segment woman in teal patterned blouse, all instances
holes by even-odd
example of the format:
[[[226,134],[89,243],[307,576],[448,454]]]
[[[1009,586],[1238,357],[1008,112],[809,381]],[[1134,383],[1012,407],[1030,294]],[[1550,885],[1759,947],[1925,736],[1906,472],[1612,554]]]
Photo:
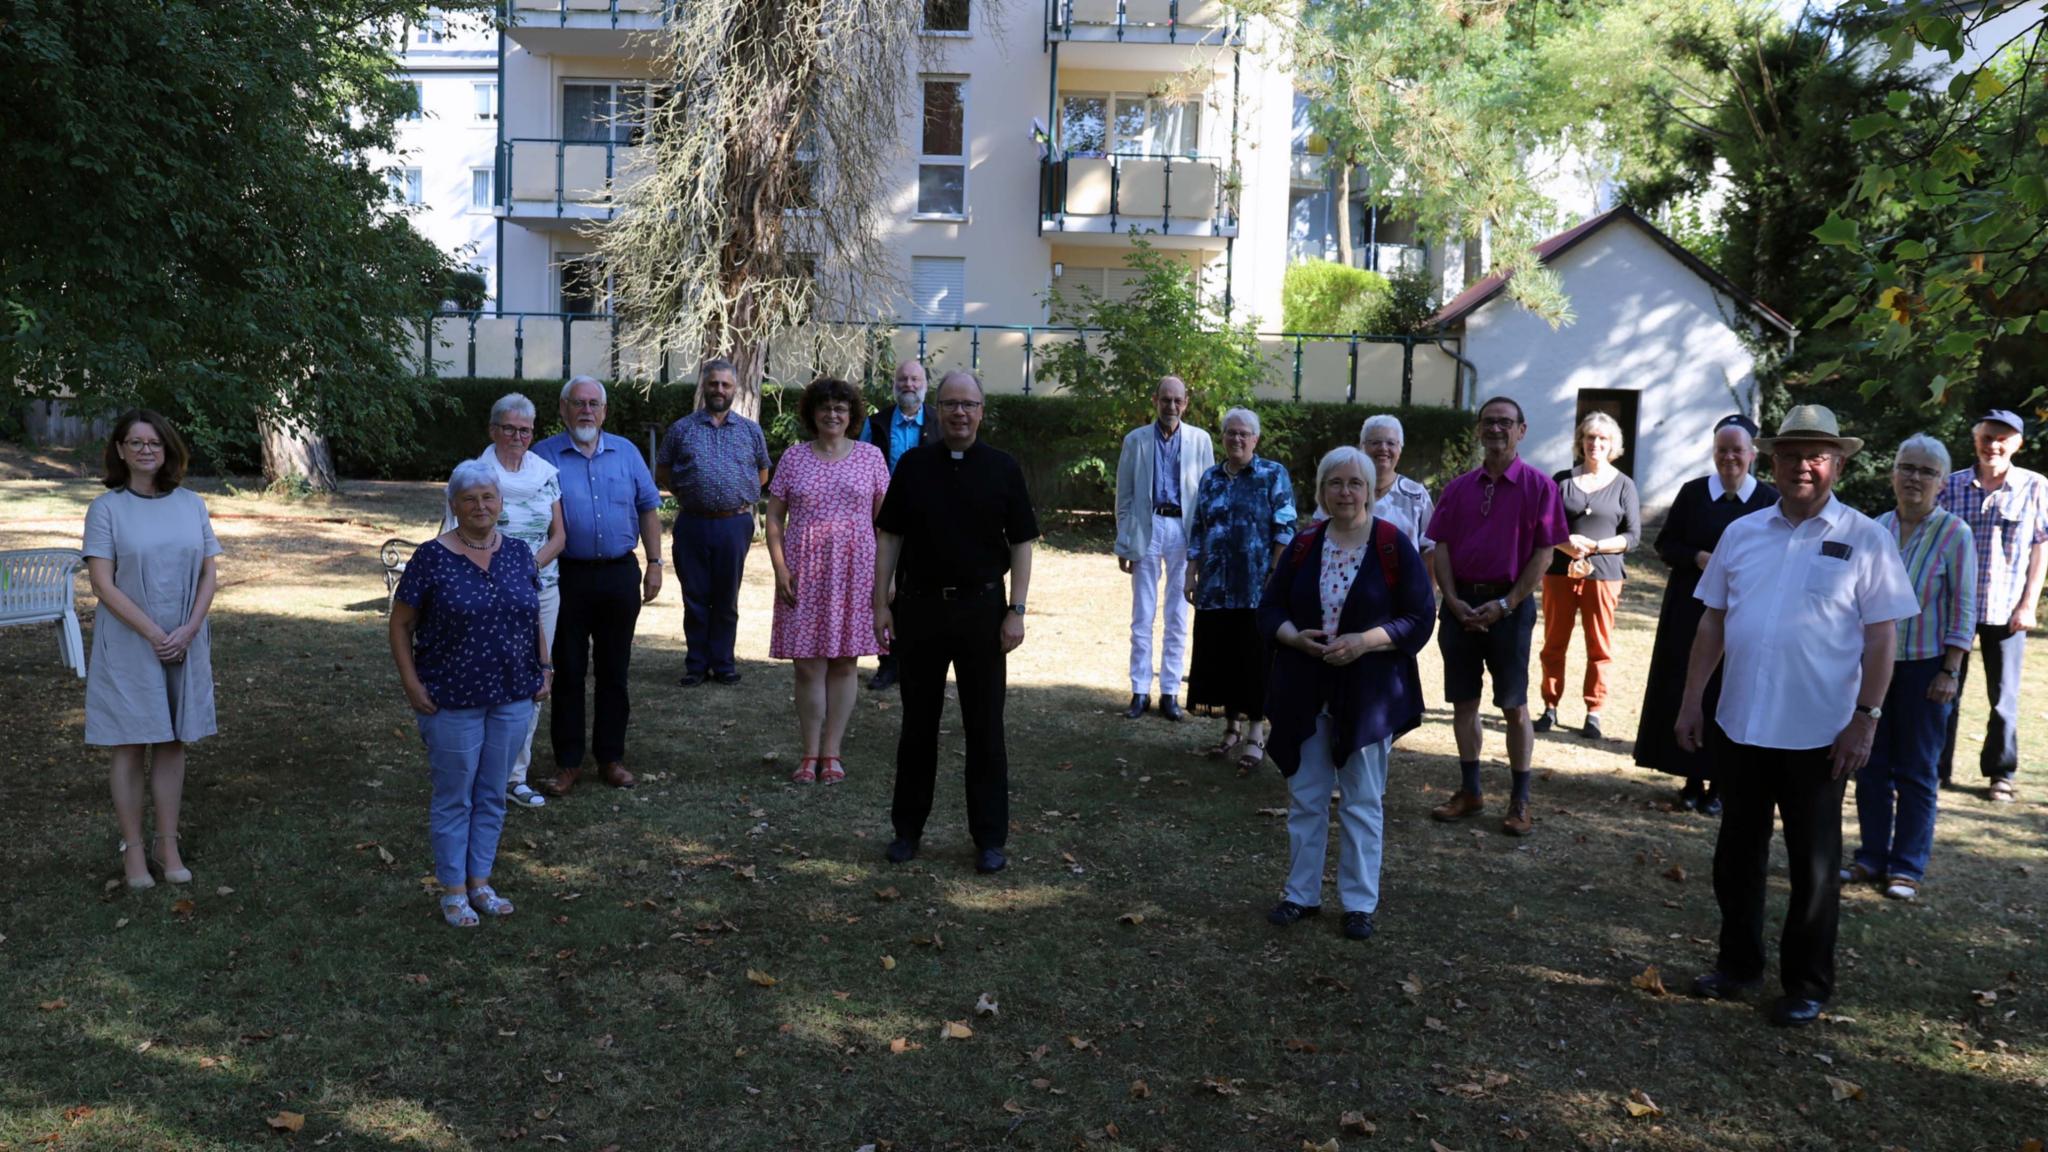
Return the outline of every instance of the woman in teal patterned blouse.
[[[1222,424],[1223,459],[1203,474],[1191,518],[1185,595],[1195,608],[1188,702],[1191,712],[1223,716],[1227,726],[1210,755],[1223,757],[1244,746],[1236,762],[1241,774],[1247,774],[1263,761],[1267,731],[1263,713],[1269,655],[1257,629],[1256,610],[1271,562],[1294,537],[1297,515],[1291,482],[1284,465],[1256,456],[1261,427],[1256,413],[1236,407],[1225,414]]]

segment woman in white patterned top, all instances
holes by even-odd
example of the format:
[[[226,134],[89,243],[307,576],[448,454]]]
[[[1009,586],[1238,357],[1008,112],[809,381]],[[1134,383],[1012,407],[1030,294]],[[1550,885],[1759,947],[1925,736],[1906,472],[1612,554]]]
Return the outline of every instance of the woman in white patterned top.
[[[540,583],[541,626],[552,642],[560,605],[557,560],[566,543],[557,469],[550,461],[528,452],[535,438],[536,409],[523,394],[509,393],[494,403],[489,422],[490,445],[476,459],[496,471],[502,504],[498,530],[526,544],[534,556]],[[509,798],[528,807],[543,807],[546,799],[526,784],[532,741],[540,717],[536,708],[523,745],[510,772],[507,785]],[[457,524],[452,509],[444,512],[443,532],[452,531]]]

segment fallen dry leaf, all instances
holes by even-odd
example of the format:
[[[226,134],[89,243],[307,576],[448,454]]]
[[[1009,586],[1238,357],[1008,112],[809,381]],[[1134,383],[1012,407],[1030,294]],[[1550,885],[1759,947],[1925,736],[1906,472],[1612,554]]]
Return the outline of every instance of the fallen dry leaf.
[[[381,862],[387,865],[392,865],[396,863],[396,859],[394,855],[380,844],[376,846],[376,852]]]
[[[735,869],[734,874],[736,879],[751,881],[756,880],[756,865],[750,864]]]
[[[996,1016],[999,1010],[999,1006],[989,993],[981,993],[973,1009],[976,1016]]]
[[[2000,996],[1996,990],[1973,990],[1971,994],[1974,1000],[1978,1005],[1988,1007],[1997,1004]]]
[[[880,959],[881,966],[884,971],[891,971],[895,969],[897,963],[893,956],[884,954]]]
[[[196,906],[194,901],[188,897],[174,902],[171,909],[174,915],[189,917],[194,911]]]
[[[779,980],[757,969],[748,969],[746,973],[746,979],[755,985],[765,988],[771,988],[779,984]]]
[[[1434,1139],[1430,1139],[1430,1152],[1459,1152],[1459,1150],[1449,1148]]]
[[[1135,926],[1143,924],[1145,920],[1144,914],[1133,912],[1126,912],[1118,917],[1118,923]]]
[[[922,1050],[923,1044],[911,1041],[904,1037],[897,1037],[890,1042],[890,1051],[894,1054],[901,1054],[911,1051]]]
[[[75,1123],[92,1115],[95,1109],[88,1105],[78,1105],[66,1109],[62,1113],[64,1120]]]
[[[1015,1099],[1011,1098],[1004,1101],[1001,1107],[1003,1111],[1013,1114],[1021,1115],[1025,1110],[1021,1104]]]
[[[1404,993],[1411,996],[1420,996],[1425,988],[1417,974],[1411,972],[1398,985]]]
[[[1662,1116],[1662,1109],[1645,1093],[1639,1089],[1631,1089],[1623,1104],[1629,1116],[1637,1119]]]
[[[963,1021],[947,1021],[942,1026],[940,1033],[942,1039],[949,1040],[963,1040],[971,1038],[974,1034],[971,1028]]]
[[[1259,808],[1256,814],[1264,816],[1283,817],[1288,816],[1288,810],[1283,807]]]
[[[1659,967],[1655,965],[1649,965],[1639,974],[1632,978],[1631,983],[1635,988],[1649,992],[1655,996],[1663,996],[1669,993],[1661,978]]]
[[[877,890],[873,893],[878,901],[894,901],[900,898],[900,892],[896,887],[892,886]]]
[[[1376,1132],[1376,1125],[1359,1112],[1343,1112],[1340,1117],[1339,1124],[1342,1131],[1356,1135],[1370,1136]]]
[[[1304,1054],[1316,1054],[1319,1050],[1319,1046],[1312,1042],[1294,1038],[1283,1041],[1283,1046],[1287,1051]]]
[[[1433,1016],[1426,1016],[1424,1022],[1424,1027],[1430,1031],[1439,1032],[1444,1032],[1448,1030],[1447,1027],[1440,1019]]]
[[[288,1133],[297,1133],[303,1129],[305,1122],[303,1114],[285,1110],[281,1110],[276,1114],[267,1118],[266,1123],[273,1131]]]
[[[1093,1046],[1092,1041],[1080,1037],[1076,1035],[1069,1035],[1066,1039],[1072,1049],[1078,1051],[1091,1049]]]
[[[1663,873],[1663,877],[1674,882],[1683,883],[1687,877],[1687,873],[1684,867],[1680,865],[1674,865]]]
[[[63,997],[38,1003],[38,1009],[46,1012],[59,1011],[68,1007],[68,1002]]]
[[[1333,1137],[1321,1143],[1317,1143],[1304,1139],[1302,1143],[1302,1152],[1340,1152],[1340,1147],[1337,1139]]]
[[[1222,1096],[1233,1096],[1241,1094],[1241,1080],[1235,1080],[1219,1075],[1205,1075],[1198,1085],[1201,1089],[1213,1092]]]
[[[1823,1077],[1830,1086],[1832,1100],[1838,1102],[1863,1099],[1865,1094],[1862,1086],[1848,1080],[1829,1075]]]
[[[1148,1083],[1141,1078],[1132,1082],[1129,1088],[1129,1094],[1132,1099],[1141,1100],[1150,1098],[1151,1092]]]

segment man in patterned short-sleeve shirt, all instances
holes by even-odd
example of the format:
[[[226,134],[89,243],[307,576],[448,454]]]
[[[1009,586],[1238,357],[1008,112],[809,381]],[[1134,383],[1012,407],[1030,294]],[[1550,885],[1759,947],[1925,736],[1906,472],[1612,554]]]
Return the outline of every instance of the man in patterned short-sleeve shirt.
[[[769,477],[770,459],[761,426],[731,410],[736,391],[735,369],[729,361],[717,357],[704,363],[699,374],[700,408],[670,424],[657,452],[656,479],[673,494],[679,507],[674,532],[673,556],[685,607],[686,668],[680,684],[689,688],[710,679],[725,685],[739,682],[734,652],[738,616],[737,601],[746,557],[754,534],[753,510]]]

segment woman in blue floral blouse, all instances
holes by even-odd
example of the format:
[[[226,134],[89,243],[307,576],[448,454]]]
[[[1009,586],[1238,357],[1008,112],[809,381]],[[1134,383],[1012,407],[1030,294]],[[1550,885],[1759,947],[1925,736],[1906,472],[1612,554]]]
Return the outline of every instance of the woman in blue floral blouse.
[[[1210,755],[1224,758],[1243,745],[1236,765],[1246,775],[1263,761],[1267,737],[1264,710],[1269,653],[1257,627],[1256,611],[1271,562],[1294,537],[1297,515],[1291,482],[1284,465],[1255,455],[1260,435],[1260,419],[1248,409],[1232,408],[1221,423],[1224,458],[1201,477],[1189,532],[1186,596],[1195,608],[1188,702],[1191,712],[1223,716],[1227,726]]]

